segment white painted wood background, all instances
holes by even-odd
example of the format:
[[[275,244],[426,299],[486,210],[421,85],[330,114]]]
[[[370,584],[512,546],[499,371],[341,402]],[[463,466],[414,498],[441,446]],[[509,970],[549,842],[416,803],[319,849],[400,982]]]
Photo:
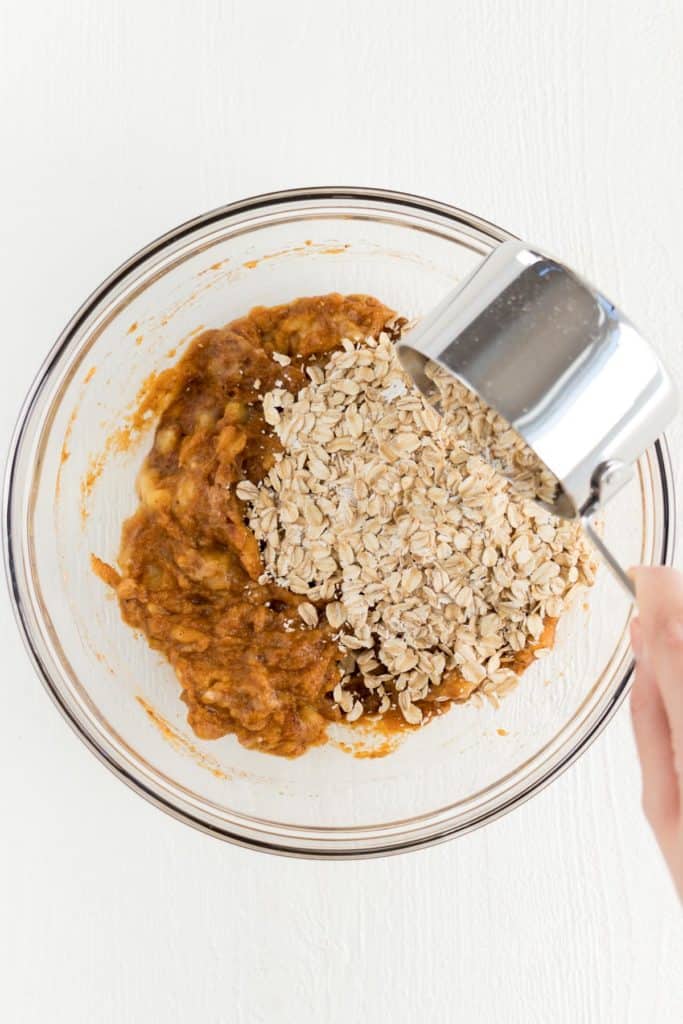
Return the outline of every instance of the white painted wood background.
[[[301,184],[372,184],[408,190],[452,202],[551,247],[602,285],[654,339],[683,385],[682,304],[683,8],[678,0],[500,0],[196,1],[3,0],[0,4],[0,86],[2,90],[2,355],[0,423],[4,440],[39,361],[74,308],[110,269],[154,236],[195,213],[245,195]],[[151,808],[97,764],[56,715],[29,664],[1,595],[2,657],[0,996],[4,1021],[58,1024],[325,1022],[587,1022],[669,1024],[683,1015],[683,929],[680,910],[639,807],[639,775],[626,709],[577,766],[524,808],[481,832],[427,852],[381,861],[326,865],[264,858],[200,836]],[[681,420],[672,431],[673,448],[681,452]]]

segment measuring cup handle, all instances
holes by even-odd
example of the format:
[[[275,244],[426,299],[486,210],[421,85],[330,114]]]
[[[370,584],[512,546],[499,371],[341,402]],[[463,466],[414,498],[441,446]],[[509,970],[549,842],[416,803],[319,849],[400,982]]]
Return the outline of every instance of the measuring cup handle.
[[[604,543],[597,531],[594,524],[594,517],[597,507],[591,506],[581,515],[581,523],[590,540],[617,579],[628,593],[631,599],[635,601],[635,589],[632,581],[618,561]]]

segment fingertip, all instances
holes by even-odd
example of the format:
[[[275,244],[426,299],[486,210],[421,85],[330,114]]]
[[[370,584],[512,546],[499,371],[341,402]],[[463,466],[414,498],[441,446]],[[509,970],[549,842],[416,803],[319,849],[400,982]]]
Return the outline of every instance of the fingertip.
[[[657,624],[657,621],[672,617],[680,617],[683,613],[683,574],[670,567],[641,567],[632,568],[629,573],[634,582],[640,618],[646,635],[650,635]]]
[[[661,565],[652,566],[638,565],[633,565],[627,571],[628,576],[636,583],[640,582],[647,583],[657,582],[683,586],[683,573],[679,570],[671,566]]]

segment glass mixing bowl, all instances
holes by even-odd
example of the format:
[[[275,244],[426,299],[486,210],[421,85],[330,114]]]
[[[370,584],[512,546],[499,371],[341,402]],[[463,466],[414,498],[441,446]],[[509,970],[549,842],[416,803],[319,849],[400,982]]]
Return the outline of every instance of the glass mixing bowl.
[[[21,411],[8,465],[6,485],[5,555],[14,607],[32,659],[54,702],[89,748],[130,786],[170,814],[213,835],[260,850],[323,857],[353,857],[412,849],[469,831],[506,812],[549,783],[591,743],[624,699],[632,671],[627,635],[630,603],[609,572],[600,570],[594,589],[561,620],[554,652],[533,666],[501,708],[458,706],[426,728],[410,733],[387,757],[352,756],[342,748],[360,737],[348,727],[333,727],[330,742],[292,762],[246,750],[232,737],[202,743],[189,730],[172,669],[121,621],[114,595],[90,572],[90,553],[115,562],[122,521],[137,507],[134,479],[151,439],[152,421],[128,445],[120,430],[149,374],[172,364],[198,328],[220,326],[255,306],[332,291],[371,293],[407,317],[420,317],[508,233],[456,208],[412,196],[367,189],[321,188],[262,195],[208,213],[166,234],[113,273],[82,306],[50,352]],[[606,508],[605,540],[623,565],[670,563],[673,545],[671,468],[663,439],[640,459],[636,479]]]

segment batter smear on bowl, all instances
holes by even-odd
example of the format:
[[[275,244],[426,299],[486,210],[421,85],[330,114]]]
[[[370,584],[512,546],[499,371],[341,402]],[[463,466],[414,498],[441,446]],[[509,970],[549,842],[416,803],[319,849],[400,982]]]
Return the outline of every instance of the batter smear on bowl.
[[[433,369],[441,400],[440,417],[403,374],[392,345],[403,323],[375,298],[334,294],[251,311],[250,315],[197,337],[177,365],[158,378],[164,407],[138,483],[141,506],[123,526],[118,571],[93,557],[94,570],[117,592],[123,618],[167,658],[179,678],[191,728],[203,739],[234,733],[244,746],[292,757],[325,740],[329,722],[383,719],[383,727],[417,726],[459,701],[487,698],[493,702],[516,685],[520,672],[552,645],[556,622],[577,589],[593,581],[594,560],[576,524],[561,523],[525,496],[535,491],[533,472],[515,447],[515,438],[481,402]],[[476,454],[486,443],[514,468],[516,490]]]

